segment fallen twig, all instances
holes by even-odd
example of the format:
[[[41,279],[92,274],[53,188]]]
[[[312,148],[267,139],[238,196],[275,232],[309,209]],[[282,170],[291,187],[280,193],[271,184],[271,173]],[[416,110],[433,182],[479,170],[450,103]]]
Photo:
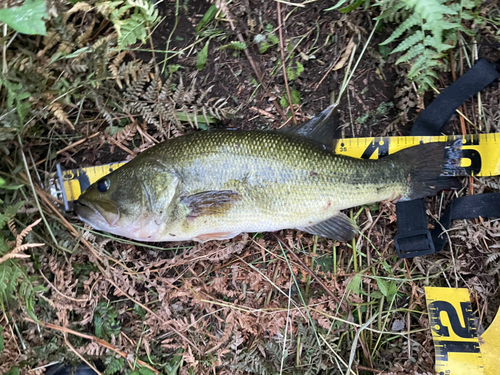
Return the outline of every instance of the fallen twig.
[[[58,155],[75,147],[76,146],[81,144],[88,140],[93,138],[100,134],[98,131],[97,133],[85,138],[83,138],[71,144],[56,152],[56,155]],[[38,166],[43,163],[48,159],[45,158],[35,163],[36,166]]]

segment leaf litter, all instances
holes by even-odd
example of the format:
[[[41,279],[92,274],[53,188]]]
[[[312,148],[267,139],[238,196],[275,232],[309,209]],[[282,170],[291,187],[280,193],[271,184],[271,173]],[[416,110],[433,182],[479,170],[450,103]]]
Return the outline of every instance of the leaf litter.
[[[70,223],[80,224],[70,216],[57,216],[52,209],[55,202],[43,199],[40,207],[29,194],[21,217],[23,228],[34,228],[32,212],[46,211],[57,244],[52,242],[46,228],[35,227],[36,236],[25,236],[30,248],[42,239],[49,245],[30,250],[17,244],[18,253],[32,254],[31,259],[1,253],[5,263],[23,269],[34,285],[45,287],[36,292],[35,314],[38,322],[28,315],[28,305],[23,302],[0,317],[3,341],[0,353],[0,372],[20,364],[22,374],[42,374],[53,360],[77,365],[83,356],[106,374],[129,373],[138,369],[169,374],[207,373],[302,374],[337,373],[433,374],[434,353],[423,289],[425,285],[469,287],[475,315],[483,327],[489,326],[498,308],[499,220],[456,220],[448,233],[451,241],[441,254],[409,260],[396,259],[392,240],[396,232],[395,204],[384,202],[361,209],[357,219],[363,235],[349,245],[288,230],[281,233],[285,247],[270,234],[242,235],[231,240],[198,244],[155,244],[151,246],[97,235],[82,227],[77,232]],[[80,111],[60,101],[47,106],[56,97],[33,97],[33,104],[43,109],[43,116],[61,132],[59,141],[50,140],[60,149],[68,147],[72,126],[84,137],[100,134],[68,149],[68,166],[75,162],[89,165],[109,160],[122,160],[169,136],[178,136],[200,122],[209,123],[205,116],[220,114],[227,97],[236,95],[243,105],[260,111],[242,111],[243,118],[234,119],[230,126],[261,128],[279,126],[282,116],[277,98],[284,94],[281,54],[276,42],[261,54],[222,48],[247,34],[214,18],[225,37],[196,45],[191,40],[173,47],[202,51],[205,68],[194,75],[184,74],[160,81],[153,65],[122,55],[101,55],[109,74],[85,95],[91,95],[95,105],[85,104]],[[329,103],[331,90],[341,83],[352,44],[365,40],[367,27],[361,12],[337,17],[331,12],[323,12],[326,2],[315,2],[301,10],[282,4],[284,16],[283,37],[290,42],[286,47],[289,68],[298,74],[291,83],[303,102],[293,107],[298,118],[308,118]],[[416,116],[415,110],[422,103],[391,57],[382,65],[378,50],[372,50],[359,69],[359,75],[349,83],[350,96],[342,100],[344,123],[350,123],[345,136],[407,134],[405,123]],[[223,2],[230,23],[236,20],[257,32],[268,33],[277,27],[275,3],[266,3],[252,11],[248,4]],[[483,130],[498,131],[499,89],[487,89],[480,106],[485,113]],[[44,60],[50,51],[69,52],[76,27],[70,20],[66,37],[43,41],[40,56],[45,68],[51,66]],[[368,111],[376,114],[386,95],[399,111],[400,121],[389,123],[393,109],[369,124],[351,120],[360,118]],[[89,18],[74,10],[83,32],[78,41],[90,38],[100,16],[89,12]],[[47,156],[47,144],[32,137],[25,139],[36,163]],[[93,66],[83,55],[70,68],[56,65],[67,79],[82,77],[88,71],[78,67],[78,62]],[[252,62],[270,78],[266,90],[254,94]],[[475,194],[498,190],[498,178],[483,178],[472,181]],[[427,200],[428,209],[435,217],[454,195],[446,191],[440,198]],[[166,124],[158,105],[169,97],[177,114]],[[193,52],[178,56],[175,62],[195,71],[198,59]],[[201,113],[209,88],[224,100]],[[128,101],[117,107],[105,100],[105,91],[117,97],[125,91]],[[41,68],[20,57],[15,63],[21,72]],[[478,103],[472,102],[467,107],[469,116],[476,120]],[[166,19],[175,19],[172,9],[165,5]],[[312,270],[324,285],[315,282],[304,266]],[[304,265],[296,261],[286,246],[297,253]],[[11,238],[17,237],[16,227],[9,225]],[[48,26],[48,35],[57,35],[57,28]],[[453,119],[450,128],[459,129],[458,120]],[[180,12],[183,23],[189,17]],[[122,119],[132,119],[123,127]],[[189,85],[181,80],[189,76]]]

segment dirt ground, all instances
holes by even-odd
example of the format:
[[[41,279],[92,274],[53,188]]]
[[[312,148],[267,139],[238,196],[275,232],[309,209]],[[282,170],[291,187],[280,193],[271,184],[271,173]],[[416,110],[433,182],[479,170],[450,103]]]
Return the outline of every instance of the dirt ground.
[[[73,213],[56,214],[48,201],[41,201],[58,246],[40,223],[33,238],[46,243],[23,262],[29,275],[36,275],[36,284],[47,288],[35,294],[37,325],[21,306],[2,318],[4,349],[0,353],[0,370],[7,372],[13,364],[20,366],[22,374],[45,374],[45,365],[56,361],[76,365],[84,358],[105,374],[219,374],[340,374],[350,370],[354,374],[434,374],[434,352],[423,288],[428,285],[469,288],[474,315],[481,330],[488,327],[498,310],[499,222],[494,219],[456,221],[450,233],[451,242],[442,253],[408,260],[397,259],[393,242],[398,229],[394,202],[383,202],[346,211],[347,215],[356,216],[362,235],[350,243],[341,243],[292,230],[279,232],[280,242],[273,233],[244,234],[227,241],[145,244],[102,235],[85,228]],[[179,71],[186,87],[192,84],[200,92],[207,91],[212,104],[224,97],[227,108],[238,108],[237,115],[209,124],[209,128],[274,129],[306,121],[327,107],[337,95],[348,72],[351,53],[355,63],[374,27],[373,10],[359,10],[346,14],[328,10],[332,1],[313,1],[301,7],[270,1],[241,0],[231,3],[198,33],[195,29],[212,4],[198,1],[163,1],[157,5],[162,22],[156,26],[147,44],[135,48],[123,61],[155,61],[160,68],[179,65],[172,82],[180,88]],[[408,135],[414,120],[437,95],[429,91],[420,96],[406,77],[407,67],[395,64],[397,58],[378,46],[395,30],[395,24],[384,24],[375,31],[338,105],[344,138]],[[47,176],[59,162],[67,169],[104,164],[127,159],[160,140],[196,130],[185,121],[180,128],[169,124],[163,133],[151,124],[120,138],[110,136],[104,113],[85,103],[81,111],[71,102],[70,120],[82,115],[74,129],[57,126],[58,138],[51,133],[49,121],[38,131],[37,124],[21,146],[26,155],[31,154],[39,175]],[[496,83],[463,105],[462,112],[475,125],[465,124],[467,134],[500,132],[500,89]],[[494,28],[479,28],[479,41],[454,49],[455,69],[458,76],[465,71],[477,45],[478,56],[494,61],[500,58]],[[454,197],[498,191],[500,182],[496,177],[463,179],[464,189],[425,199],[430,216],[436,218]],[[442,92],[454,79],[446,59],[435,86]],[[22,221],[26,226],[38,204],[27,189]],[[286,80],[281,62],[278,5],[281,9],[282,35],[287,71]],[[452,117],[446,134],[463,134],[459,116]],[[208,39],[209,45],[205,68],[197,70],[197,57]],[[286,81],[299,100],[292,111],[287,104]],[[120,128],[127,119],[141,117],[114,108]],[[227,47],[241,38],[247,43],[246,51]],[[63,148],[50,162],[39,162]],[[90,21],[83,19],[78,23],[83,31]],[[311,269],[320,281],[311,277],[303,265]],[[80,144],[67,148],[68,143],[84,139]],[[262,39],[270,43],[262,53]],[[167,70],[160,74],[163,81],[168,80]],[[304,265],[290,254],[293,250]]]

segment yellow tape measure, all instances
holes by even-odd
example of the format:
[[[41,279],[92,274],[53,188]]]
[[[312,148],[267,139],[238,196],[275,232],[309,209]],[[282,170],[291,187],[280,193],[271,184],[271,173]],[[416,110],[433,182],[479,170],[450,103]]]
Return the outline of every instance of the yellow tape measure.
[[[463,160],[462,165],[466,170],[468,174],[476,176],[492,176],[500,174],[500,133],[459,136],[422,136],[400,137],[378,137],[343,139],[339,140],[335,150],[337,153],[357,158],[370,159],[377,159],[380,157],[389,155],[406,148],[412,147],[422,143],[444,142],[462,139],[463,144],[462,148]]]
[[[487,176],[500,175],[500,133],[460,136],[377,137],[341,139],[336,144],[336,153],[356,158],[371,159],[376,159],[422,143],[444,142],[462,139],[463,145],[463,156],[462,165],[470,175],[479,176]],[[82,194],[85,189],[102,177],[124,164],[124,162],[92,167],[63,171],[59,164],[57,173],[53,176],[56,181],[53,191],[53,195],[63,199],[66,210],[71,210],[73,202]]]
[[[426,299],[429,315],[430,327],[435,347],[435,370],[437,375],[496,375],[500,373],[500,314],[497,313],[495,318],[487,330],[478,337],[470,302],[468,289],[441,288],[435,287],[425,287]]]
[[[426,287],[425,290],[431,330],[435,346],[435,354],[436,360],[435,365],[436,375],[477,375],[484,374],[483,358],[481,354],[480,347],[469,298],[469,293],[467,289],[440,288]]]
[[[99,166],[82,168],[63,171],[60,164],[57,165],[57,172],[54,176],[54,182],[52,185],[52,195],[63,200],[66,211],[72,210],[73,202],[77,200],[80,195],[91,185],[102,177],[110,173],[125,164],[125,162],[120,162],[118,163],[107,164]]]

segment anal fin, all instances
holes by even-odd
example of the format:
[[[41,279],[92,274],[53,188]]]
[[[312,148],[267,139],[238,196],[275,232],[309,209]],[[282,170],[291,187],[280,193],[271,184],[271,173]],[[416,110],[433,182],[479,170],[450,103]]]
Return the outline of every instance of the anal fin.
[[[326,220],[310,226],[299,228],[298,229],[311,234],[345,242],[351,240],[358,233],[358,228],[354,221],[353,221],[343,213],[339,212],[339,213],[332,217]]]

